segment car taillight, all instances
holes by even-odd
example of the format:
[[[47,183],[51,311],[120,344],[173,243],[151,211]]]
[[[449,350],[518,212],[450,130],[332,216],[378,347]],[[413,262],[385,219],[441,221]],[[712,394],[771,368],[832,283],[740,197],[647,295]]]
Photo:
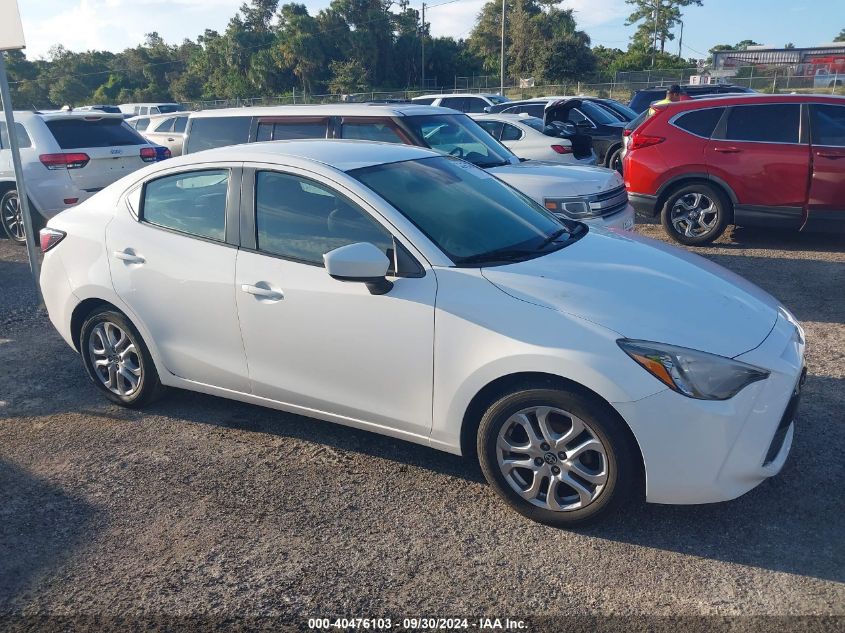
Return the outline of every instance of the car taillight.
[[[664,137],[646,135],[644,134],[633,134],[628,141],[627,150],[630,151],[656,145],[665,141]]]
[[[66,233],[62,231],[50,228],[45,228],[40,230],[39,234],[40,238],[40,246],[42,253],[45,253],[57,245],[66,235]]]
[[[626,128],[623,131],[623,137],[627,137],[631,135],[633,131],[632,129]]]
[[[54,154],[43,154],[38,157],[40,161],[48,170],[73,169],[77,169],[85,167],[91,159],[86,153],[56,153]]]
[[[155,162],[157,158],[157,153],[155,148],[151,147],[144,147],[140,149],[140,155],[141,159],[145,162]]]
[[[556,145],[551,145],[551,149],[559,154],[569,154],[573,152],[572,148],[560,145],[554,144]]]

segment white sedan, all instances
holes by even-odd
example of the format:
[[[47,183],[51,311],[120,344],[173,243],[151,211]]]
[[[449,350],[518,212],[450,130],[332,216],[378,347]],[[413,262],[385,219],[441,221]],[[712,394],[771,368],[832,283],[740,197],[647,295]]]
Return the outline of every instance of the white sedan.
[[[263,143],[222,148],[173,159],[128,176],[83,204],[52,219],[41,233],[43,296],[53,325],[79,355],[94,385],[109,399],[128,408],[147,405],[171,386],[290,411],[478,458],[491,487],[511,506],[531,519],[569,527],[593,519],[644,488],[646,500],[661,503],[699,503],[726,500],[743,494],[782,468],[791,447],[795,409],[803,377],[804,334],[792,315],[767,293],[716,265],[671,246],[558,218],[519,192],[470,163],[422,148],[391,144],[324,140]]]
[[[596,164],[596,156],[592,148],[590,137],[582,134],[582,141],[573,146],[573,142],[556,134],[552,135],[546,133],[546,127],[540,118],[515,114],[470,114],[472,119],[520,158],[568,164],[592,165]]]

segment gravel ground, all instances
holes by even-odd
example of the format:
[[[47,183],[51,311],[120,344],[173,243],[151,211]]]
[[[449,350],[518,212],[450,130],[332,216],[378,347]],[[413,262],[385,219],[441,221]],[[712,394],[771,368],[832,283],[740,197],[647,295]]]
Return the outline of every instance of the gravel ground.
[[[845,624],[845,534],[839,521],[845,514],[841,482],[845,477],[845,239],[832,236],[768,233],[739,228],[699,253],[741,274],[783,300],[807,328],[809,377],[800,410],[793,452],[782,474],[735,501],[707,506],[632,508],[604,524],[574,533],[530,523],[501,504],[471,463],[427,448],[310,419],[188,392],[173,392],[146,412],[130,412],[111,405],[89,383],[80,363],[36,306],[23,250],[0,238],[0,615],[0,628],[60,628],[58,616],[100,618],[88,622],[131,624],[141,617],[171,627],[182,618],[216,627],[240,618],[303,629],[313,616],[485,616],[496,617],[569,616],[567,629],[585,616],[619,615],[626,628],[648,626],[654,616],[826,615],[822,629]],[[770,620],[765,628],[791,628],[797,620]],[[659,227],[645,225],[639,231],[663,239]]]

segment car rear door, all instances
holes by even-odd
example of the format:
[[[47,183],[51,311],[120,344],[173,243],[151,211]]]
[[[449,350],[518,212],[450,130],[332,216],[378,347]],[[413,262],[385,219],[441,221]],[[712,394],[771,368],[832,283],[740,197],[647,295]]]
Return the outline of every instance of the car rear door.
[[[729,185],[736,196],[734,214],[736,224],[752,224],[797,229],[802,225],[809,182],[810,150],[806,139],[802,139],[801,122],[801,107],[799,103],[760,103],[730,106],[705,147],[705,159],[710,174]]]
[[[109,185],[124,176],[155,160],[155,155],[146,161],[141,157],[141,149],[149,146],[147,140],[125,123],[121,117],[113,116],[95,116],[52,118],[45,121],[63,154],[77,154],[79,159],[76,163],[81,165],[68,171],[70,178],[78,188],[87,192],[95,192]]]
[[[838,232],[845,230],[845,105],[813,103],[808,105],[811,136],[811,179],[805,228],[813,230],[834,230]]]

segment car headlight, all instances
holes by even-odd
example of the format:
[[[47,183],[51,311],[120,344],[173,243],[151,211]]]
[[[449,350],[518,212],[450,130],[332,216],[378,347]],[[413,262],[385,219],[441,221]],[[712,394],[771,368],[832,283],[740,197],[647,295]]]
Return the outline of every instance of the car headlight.
[[[547,209],[557,214],[562,214],[569,218],[577,219],[592,216],[593,212],[589,204],[586,200],[578,198],[567,198],[565,199],[545,199],[544,202]]]
[[[746,363],[722,356],[676,346],[639,340],[620,339],[616,342],[630,357],[656,378],[675,391],[690,398],[706,400],[727,400],[752,383],[767,378],[771,372]]]

